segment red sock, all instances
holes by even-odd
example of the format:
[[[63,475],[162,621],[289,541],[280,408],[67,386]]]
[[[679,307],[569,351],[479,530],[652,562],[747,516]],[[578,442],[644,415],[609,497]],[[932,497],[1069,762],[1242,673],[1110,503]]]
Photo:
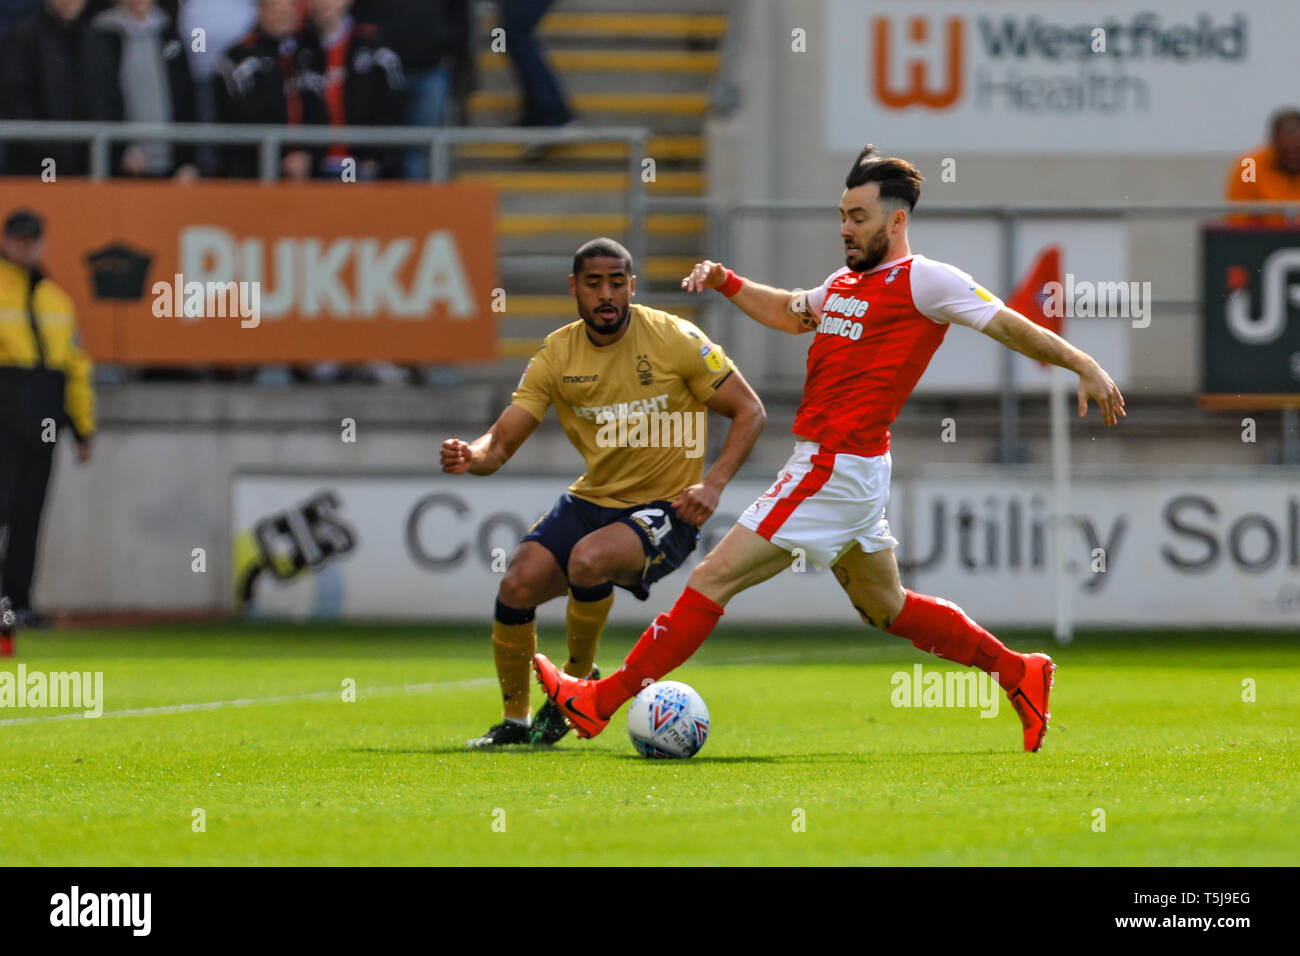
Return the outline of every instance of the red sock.
[[[969,666],[975,666],[988,673],[995,673],[1002,688],[1009,691],[1019,684],[1025,672],[1024,656],[1009,649],[993,635],[975,622],[958,606],[940,598],[905,590],[906,598],[902,610],[886,631],[910,641],[918,648],[941,658]]]
[[[714,628],[724,612],[723,607],[688,586],[668,613],[659,615],[638,641],[619,670],[596,684],[596,707],[598,715],[603,718],[611,716],[623,703],[636,695],[644,685],[658,680],[684,663],[702,644]]]

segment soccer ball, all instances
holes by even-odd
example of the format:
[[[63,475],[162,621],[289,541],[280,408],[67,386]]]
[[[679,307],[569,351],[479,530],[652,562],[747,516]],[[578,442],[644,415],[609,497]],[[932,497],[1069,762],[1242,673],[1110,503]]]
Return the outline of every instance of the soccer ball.
[[[708,736],[710,724],[709,711],[702,697],[687,684],[676,681],[661,681],[647,686],[635,697],[628,711],[627,726],[632,743],[641,755],[652,758],[690,758],[702,748]]]

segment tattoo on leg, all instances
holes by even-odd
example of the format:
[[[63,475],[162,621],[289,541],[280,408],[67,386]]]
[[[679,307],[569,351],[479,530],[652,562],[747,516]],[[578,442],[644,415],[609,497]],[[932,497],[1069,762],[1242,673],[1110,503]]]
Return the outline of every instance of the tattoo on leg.
[[[869,626],[876,627],[878,626],[868,613],[859,606],[855,604],[853,606],[860,616]]]

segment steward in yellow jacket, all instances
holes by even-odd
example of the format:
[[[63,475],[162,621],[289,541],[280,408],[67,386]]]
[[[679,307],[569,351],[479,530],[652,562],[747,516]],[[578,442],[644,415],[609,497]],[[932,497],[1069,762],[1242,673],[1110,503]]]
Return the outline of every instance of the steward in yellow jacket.
[[[21,208],[7,217],[0,240],[0,525],[8,526],[7,545],[0,566],[0,592],[10,597],[21,624],[31,624],[40,619],[31,612],[30,596],[39,526],[58,433],[70,425],[78,445],[79,460],[89,460],[95,417],[91,362],[80,346],[71,298],[42,272],[39,263],[44,250],[43,223],[35,213]]]

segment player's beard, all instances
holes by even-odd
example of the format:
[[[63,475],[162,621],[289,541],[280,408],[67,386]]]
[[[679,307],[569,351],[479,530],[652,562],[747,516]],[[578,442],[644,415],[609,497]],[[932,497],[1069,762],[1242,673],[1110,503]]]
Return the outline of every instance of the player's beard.
[[[889,249],[890,244],[886,229],[882,227],[868,239],[866,249],[858,256],[846,255],[846,266],[854,272],[867,272],[882,262]]]
[[[588,328],[593,332],[600,335],[611,335],[617,333],[627,321],[630,314],[630,305],[626,305],[616,318],[607,322],[594,312],[582,311],[582,317]]]

